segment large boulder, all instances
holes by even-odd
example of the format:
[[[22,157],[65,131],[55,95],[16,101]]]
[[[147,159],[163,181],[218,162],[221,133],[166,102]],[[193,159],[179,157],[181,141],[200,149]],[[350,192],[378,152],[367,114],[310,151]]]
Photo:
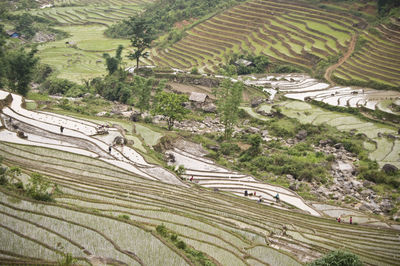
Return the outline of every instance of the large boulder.
[[[296,134],[296,138],[300,140],[304,140],[307,136],[308,135],[306,130],[301,130]]]
[[[395,166],[391,164],[385,164],[382,169],[385,173],[390,174],[394,173],[398,171],[398,168]]]
[[[252,108],[254,108],[258,106],[265,101],[265,99],[258,97],[259,98],[255,98],[251,100],[251,104]]]
[[[137,111],[134,112],[133,111],[129,119],[134,122],[136,122],[140,121],[141,117],[141,113]]]
[[[217,107],[216,105],[212,103],[210,103],[203,105],[202,108],[203,111],[209,113],[215,113],[217,111]]]

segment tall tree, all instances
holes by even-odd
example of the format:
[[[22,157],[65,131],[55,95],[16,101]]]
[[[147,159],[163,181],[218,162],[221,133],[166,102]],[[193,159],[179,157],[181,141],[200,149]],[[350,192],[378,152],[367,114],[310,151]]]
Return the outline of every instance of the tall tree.
[[[225,79],[222,83],[220,87],[216,90],[218,112],[221,120],[225,127],[224,133],[225,135],[225,139],[230,139],[232,134],[234,125],[237,123],[239,111],[239,107],[242,100],[243,83],[239,82],[234,83],[229,79]]]
[[[173,93],[161,92],[156,95],[156,100],[157,104],[154,106],[152,111],[153,115],[158,114],[163,115],[167,117],[168,130],[171,130],[173,126],[175,121],[182,121],[186,115],[189,111],[183,105],[184,102],[188,101],[188,97],[186,95]]]
[[[0,24],[0,88],[4,87],[3,86],[3,79],[5,75],[5,71],[6,69],[5,64],[6,66],[5,57],[5,48],[4,46],[6,37],[6,33],[4,32],[3,25]]]
[[[149,54],[146,49],[150,48],[151,43],[154,38],[153,31],[150,22],[145,20],[144,18],[138,17],[132,17],[129,22],[130,28],[133,35],[131,39],[131,44],[134,49],[127,57],[132,60],[136,60],[137,70],[139,67],[139,62],[140,58],[146,58]]]
[[[153,83],[153,79],[147,79],[143,77],[139,76],[135,76],[134,82],[135,86],[135,89],[138,94],[138,102],[137,107],[139,107],[141,113],[145,110],[149,110],[150,104],[151,91],[152,89]]]
[[[116,71],[117,71],[121,63],[122,59],[121,55],[124,47],[121,45],[119,45],[116,51],[116,53],[115,57],[111,57],[108,53],[104,53],[103,55],[103,59],[104,57],[106,61],[106,66],[109,73],[109,75],[111,75]]]
[[[39,59],[34,56],[37,51],[36,47],[27,53],[22,49],[14,51],[9,51],[5,57],[6,73],[6,78],[8,82],[8,85],[11,90],[20,94],[24,96],[28,93],[29,89],[29,83],[32,81],[35,67]]]

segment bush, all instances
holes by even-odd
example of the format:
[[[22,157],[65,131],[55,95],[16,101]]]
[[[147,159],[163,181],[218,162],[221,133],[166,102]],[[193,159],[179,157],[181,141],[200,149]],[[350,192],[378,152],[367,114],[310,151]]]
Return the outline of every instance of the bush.
[[[333,251],[327,254],[323,257],[316,260],[308,264],[310,266],[361,266],[362,264],[361,260],[359,259],[357,255],[353,254],[352,253],[339,250],[335,251]]]
[[[186,249],[186,245],[187,247],[186,243],[181,240],[177,242],[176,245],[179,249],[184,249],[182,250]]]
[[[198,68],[197,67],[193,67],[191,70],[191,74],[198,75],[199,73]]]
[[[164,224],[160,224],[162,225],[159,225],[156,227],[156,231],[162,236],[164,237],[168,237],[168,231],[165,225]]]
[[[222,154],[226,155],[230,155],[232,154],[240,151],[240,149],[238,145],[234,143],[230,143],[226,142],[220,145],[220,150]]]

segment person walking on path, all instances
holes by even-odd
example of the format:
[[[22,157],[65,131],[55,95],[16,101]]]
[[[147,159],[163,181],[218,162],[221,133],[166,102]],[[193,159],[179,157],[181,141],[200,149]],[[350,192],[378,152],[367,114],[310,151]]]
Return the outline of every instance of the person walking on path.
[[[60,132],[63,133],[64,127],[62,126],[60,126]]]
[[[109,153],[111,153],[112,148],[111,144],[108,149]]]
[[[275,197],[276,198],[276,202],[279,203],[280,202],[279,193],[277,193]]]
[[[352,216],[350,216],[350,224],[352,224]]]
[[[190,181],[192,182],[194,177],[192,176],[191,175]]]

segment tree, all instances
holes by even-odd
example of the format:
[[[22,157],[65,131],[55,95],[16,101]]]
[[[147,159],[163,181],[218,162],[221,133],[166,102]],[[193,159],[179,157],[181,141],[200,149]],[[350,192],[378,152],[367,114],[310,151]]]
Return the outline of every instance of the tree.
[[[157,104],[154,107],[152,111],[153,115],[158,114],[163,115],[167,117],[168,130],[171,130],[173,126],[175,121],[182,121],[185,117],[189,110],[185,109],[183,105],[184,102],[188,101],[188,97],[185,95],[173,93],[161,92],[156,96],[156,100]]]
[[[108,53],[104,53],[103,56],[103,57],[106,61],[106,66],[109,73],[109,75],[111,75],[117,70],[118,70],[120,64],[122,60],[121,54],[124,47],[121,45],[119,45],[116,51],[116,53],[115,57],[111,57]]]
[[[234,83],[229,79],[225,79],[222,83],[220,87],[216,90],[218,112],[221,120],[225,127],[225,139],[230,139],[233,131],[233,128],[236,123],[238,119],[239,109],[240,104],[242,99],[243,83],[238,82]]]
[[[14,51],[9,51],[5,58],[6,71],[5,75],[8,82],[8,85],[11,90],[20,94],[24,96],[28,93],[29,89],[28,87],[33,78],[35,67],[39,59],[34,57],[34,56],[37,51],[35,47],[28,53],[22,49]]]
[[[138,95],[138,101],[137,106],[140,110],[141,113],[145,110],[149,110],[150,104],[151,91],[152,89],[153,83],[153,79],[147,79],[140,76],[135,76],[135,90],[137,91]]]
[[[308,264],[310,266],[362,266],[362,262],[360,260],[356,255],[349,252],[342,251],[340,250],[330,252],[323,257],[316,260]]]
[[[154,38],[153,34],[153,30],[151,26],[149,21],[147,21],[143,18],[139,17],[131,17],[129,23],[131,31],[133,35],[131,39],[131,45],[135,48],[127,57],[132,60],[136,60],[137,68],[138,70],[139,66],[139,62],[140,58],[144,58],[148,57],[149,53],[144,51],[150,47],[151,43]]]

